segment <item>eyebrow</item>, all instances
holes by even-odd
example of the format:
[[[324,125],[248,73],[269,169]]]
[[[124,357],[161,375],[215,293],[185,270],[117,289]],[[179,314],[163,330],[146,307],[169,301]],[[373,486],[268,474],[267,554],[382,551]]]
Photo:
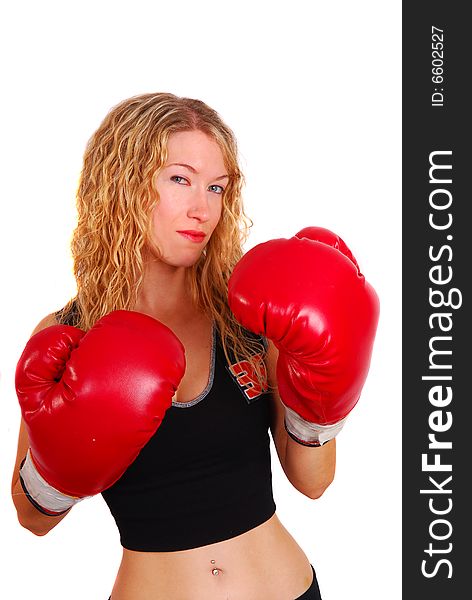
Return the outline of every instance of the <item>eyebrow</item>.
[[[186,168],[195,174],[197,174],[198,173],[195,168],[190,165],[183,163],[173,163],[166,165],[166,167],[175,166],[181,166]],[[225,178],[229,178],[229,175],[225,174],[226,175],[223,175],[213,179],[215,181],[220,180]]]

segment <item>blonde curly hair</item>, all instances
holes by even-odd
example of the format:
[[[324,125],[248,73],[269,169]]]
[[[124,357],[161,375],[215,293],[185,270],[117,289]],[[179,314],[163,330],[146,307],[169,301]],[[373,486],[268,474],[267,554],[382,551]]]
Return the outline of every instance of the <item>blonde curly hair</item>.
[[[214,139],[220,147],[229,177],[223,196],[223,206],[221,218],[199,260],[186,271],[189,289],[194,303],[216,323],[228,362],[245,359],[252,363],[260,380],[265,378],[260,369],[260,360],[254,360],[255,355],[264,356],[265,346],[252,336],[247,336],[230,311],[227,300],[227,284],[232,270],[243,254],[242,248],[253,222],[244,213],[242,198],[244,178],[239,166],[237,142],[233,133],[216,112],[202,101],[166,93],[150,93],[130,97],[112,108],[87,144],[77,194],[78,222],[73,234],[71,245],[78,294],[60,311],[59,322],[72,312],[75,316],[76,326],[86,331],[101,317],[116,309],[133,310],[144,276],[146,245],[151,239],[151,214],[159,199],[152,180],[167,161],[167,145],[170,135],[177,132],[199,130]],[[229,349],[233,355],[230,361]]]

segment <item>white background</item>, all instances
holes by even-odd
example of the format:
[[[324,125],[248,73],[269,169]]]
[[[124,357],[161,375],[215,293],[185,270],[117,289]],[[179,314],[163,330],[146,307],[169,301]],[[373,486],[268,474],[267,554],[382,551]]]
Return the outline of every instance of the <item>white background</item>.
[[[273,237],[289,237],[306,225],[320,225],[338,232],[348,244],[381,299],[381,315],[370,373],[361,399],[338,438],[337,479],[320,500],[312,501],[298,493],[284,477],[273,450],[274,492],[279,517],[315,566],[324,600],[396,600],[401,596],[400,363],[401,240],[400,57],[401,3],[390,1],[223,2],[211,0],[167,2],[58,2],[13,2],[2,10],[0,43],[4,65],[0,116],[2,129],[1,162],[2,173],[0,227],[1,292],[0,437],[0,597],[11,599],[104,599],[109,595],[121,555],[117,530],[101,496],[81,504],[49,535],[39,539],[19,526],[9,492],[20,415],[13,384],[15,364],[31,331],[43,316],[61,307],[75,292],[69,244],[75,221],[75,191],[86,141],[112,106],[130,96],[155,90],[203,99],[220,113],[237,135],[246,178],[246,210],[255,222],[247,248]]]

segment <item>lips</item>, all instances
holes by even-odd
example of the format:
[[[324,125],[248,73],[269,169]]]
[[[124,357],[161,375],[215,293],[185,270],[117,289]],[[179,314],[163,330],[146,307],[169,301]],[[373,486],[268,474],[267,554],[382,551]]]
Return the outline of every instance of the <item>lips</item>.
[[[202,232],[194,230],[186,230],[184,231],[177,231],[177,234],[178,233],[187,239],[193,242],[202,242],[206,236],[206,234]]]

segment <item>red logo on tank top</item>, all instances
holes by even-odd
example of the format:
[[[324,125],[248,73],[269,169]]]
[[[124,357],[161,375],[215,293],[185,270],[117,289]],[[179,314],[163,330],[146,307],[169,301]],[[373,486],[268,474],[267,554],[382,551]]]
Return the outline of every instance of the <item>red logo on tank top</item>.
[[[254,359],[260,370],[264,380],[264,387],[262,387],[257,376],[256,370],[253,364],[248,360],[243,360],[230,365],[229,369],[245,396],[250,400],[255,398],[267,391],[267,374],[266,367],[261,354],[254,355]]]

